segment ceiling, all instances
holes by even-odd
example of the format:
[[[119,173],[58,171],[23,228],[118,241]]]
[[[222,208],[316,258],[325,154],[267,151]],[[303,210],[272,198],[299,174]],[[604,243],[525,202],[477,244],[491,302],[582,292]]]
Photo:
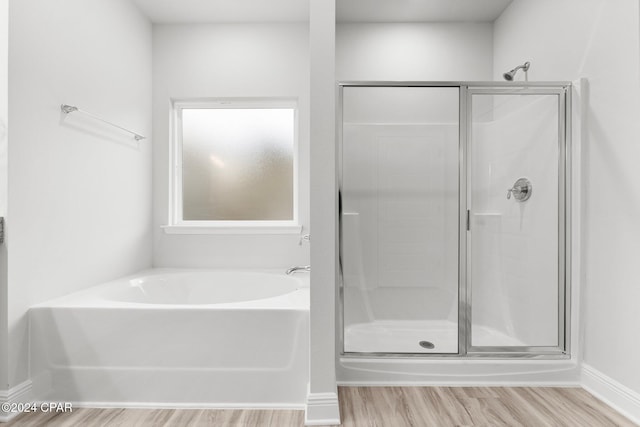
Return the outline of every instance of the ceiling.
[[[309,10],[309,0],[132,0],[153,23],[224,23],[247,22],[308,22]],[[493,22],[513,0],[336,0],[337,8],[337,21],[342,22]]]
[[[148,16],[153,23],[224,23],[247,22],[295,22],[308,21],[309,11],[308,0],[133,0],[144,14]]]
[[[492,22],[505,10],[512,0],[336,0],[338,21],[343,22],[477,22]]]

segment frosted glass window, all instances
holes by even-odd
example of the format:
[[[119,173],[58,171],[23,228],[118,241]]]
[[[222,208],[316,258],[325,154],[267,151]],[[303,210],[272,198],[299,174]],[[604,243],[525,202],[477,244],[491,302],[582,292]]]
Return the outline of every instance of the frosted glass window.
[[[181,108],[182,190],[182,220],[187,221],[290,221],[294,219],[294,166],[295,108],[239,108]]]

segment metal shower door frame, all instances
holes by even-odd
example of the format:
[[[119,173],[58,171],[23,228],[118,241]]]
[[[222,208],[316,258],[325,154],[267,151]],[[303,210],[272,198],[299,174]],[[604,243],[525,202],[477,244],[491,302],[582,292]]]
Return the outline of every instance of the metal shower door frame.
[[[565,81],[543,82],[477,82],[447,81],[439,82],[417,81],[346,81],[337,83],[336,133],[337,151],[338,197],[338,248],[339,252],[338,299],[337,346],[340,351],[340,357],[425,358],[431,359],[480,358],[559,359],[570,359],[570,288],[571,283],[570,270],[571,256],[570,252],[571,230],[571,158],[570,154],[571,82]],[[402,353],[344,352],[344,308],[342,194],[343,165],[342,160],[343,138],[343,99],[345,87],[441,87],[459,88],[459,193],[458,210],[459,214],[458,265],[458,353]],[[559,158],[558,267],[558,294],[559,298],[558,317],[558,333],[559,345],[555,347],[472,347],[471,342],[471,285],[470,268],[469,209],[470,203],[468,163],[471,140],[471,98],[472,94],[549,94],[558,95],[559,129]]]
[[[570,358],[570,323],[571,318],[570,295],[570,270],[571,256],[570,252],[571,230],[571,158],[570,151],[571,107],[571,83],[567,82],[549,83],[547,82],[515,86],[511,84],[470,84],[465,87],[466,98],[465,103],[465,128],[466,162],[470,159],[471,148],[473,144],[472,121],[472,95],[540,95],[557,96],[558,116],[558,248],[558,274],[557,281],[558,303],[558,346],[472,346],[472,311],[471,296],[473,288],[471,274],[466,273],[471,271],[471,232],[467,229],[465,270],[465,310],[464,319],[465,325],[464,348],[468,357],[521,357],[560,358]],[[471,199],[469,165],[465,163],[466,181],[466,203],[467,215],[470,215]]]

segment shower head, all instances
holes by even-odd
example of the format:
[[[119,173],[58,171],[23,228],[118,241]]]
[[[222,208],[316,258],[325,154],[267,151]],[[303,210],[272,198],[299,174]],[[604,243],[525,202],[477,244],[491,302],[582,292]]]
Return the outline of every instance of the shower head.
[[[506,73],[503,74],[504,79],[508,81],[513,81],[514,78],[518,70],[521,69],[526,73],[528,70],[530,66],[530,62],[526,62],[522,65],[520,65]]]
[[[512,81],[515,74],[517,70],[514,69],[509,72],[503,74],[504,79],[507,81]]]

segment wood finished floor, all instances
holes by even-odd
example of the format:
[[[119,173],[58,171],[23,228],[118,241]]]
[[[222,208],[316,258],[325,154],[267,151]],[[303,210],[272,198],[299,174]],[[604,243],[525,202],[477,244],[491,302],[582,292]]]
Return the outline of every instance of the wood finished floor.
[[[343,427],[374,427],[521,426],[555,426],[586,427],[631,426],[635,425],[581,388],[542,388],[462,387],[458,388],[440,387],[339,387],[339,395]],[[257,410],[85,409],[76,409],[71,413],[57,415],[42,413],[22,414],[4,426],[9,427],[35,427],[46,426],[85,427],[120,426],[124,427],[157,426],[276,427],[302,426],[304,421],[303,411],[283,410],[273,411]]]

